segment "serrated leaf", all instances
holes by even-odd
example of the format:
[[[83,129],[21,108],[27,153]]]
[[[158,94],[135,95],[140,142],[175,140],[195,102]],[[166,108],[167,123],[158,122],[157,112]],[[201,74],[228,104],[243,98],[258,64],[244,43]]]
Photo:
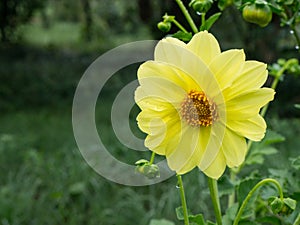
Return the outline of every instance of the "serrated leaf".
[[[186,41],[187,42],[191,40],[193,36],[191,32],[187,33],[186,33],[182,31],[180,31],[176,32],[177,33],[170,35],[173,37],[179,39],[183,41]]]
[[[153,219],[151,220],[149,225],[174,225],[176,224],[170,221],[165,219],[156,220],[158,219]]]
[[[212,26],[218,19],[221,15],[222,13],[220,12],[218,13],[216,13],[211,16],[206,20],[204,24],[201,25],[200,30],[200,31],[209,30]]]

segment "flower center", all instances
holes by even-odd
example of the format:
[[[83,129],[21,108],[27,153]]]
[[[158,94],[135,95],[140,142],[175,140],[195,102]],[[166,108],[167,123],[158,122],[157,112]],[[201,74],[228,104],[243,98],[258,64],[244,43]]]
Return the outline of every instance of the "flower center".
[[[204,126],[206,127],[212,125],[212,124],[217,118],[217,114],[216,105],[215,103],[210,101],[206,96],[204,92],[191,90],[188,94],[184,100],[181,105],[181,111],[180,111],[182,118],[186,120],[189,125],[198,127],[200,126]]]

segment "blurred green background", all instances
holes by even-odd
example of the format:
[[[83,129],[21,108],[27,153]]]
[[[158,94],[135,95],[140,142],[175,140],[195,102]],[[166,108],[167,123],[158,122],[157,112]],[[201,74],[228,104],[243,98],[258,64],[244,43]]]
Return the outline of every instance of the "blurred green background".
[[[88,66],[99,56],[106,51],[127,42],[161,38],[165,36],[155,27],[165,12],[176,15],[177,20],[185,23],[180,12],[172,0],[47,0],[2,0],[0,4],[0,26],[1,30],[0,59],[0,225],[67,224],[114,225],[148,224],[151,218],[165,218],[176,221],[174,208],[181,204],[174,177],[160,184],[144,187],[127,187],[110,182],[95,173],[85,162],[77,148],[72,132],[71,115],[72,102],[77,83]],[[275,62],[278,58],[299,57],[299,53],[295,49],[295,42],[288,30],[280,27],[279,19],[274,16],[272,24],[265,28],[243,22],[239,11],[233,7],[226,10],[212,30],[219,41],[223,50],[230,48],[244,48],[248,59],[255,59],[270,63]],[[258,168],[261,172],[270,167],[275,168],[281,166],[273,159],[280,159],[283,166],[289,163],[288,158],[299,154],[300,112],[292,106],[300,101],[300,80],[288,75],[279,86],[276,99],[272,104],[267,118],[271,128],[286,137],[286,142],[277,146],[281,152]],[[130,67],[119,72],[108,82],[103,91],[104,103],[97,106],[97,125],[108,130],[102,138],[106,147],[123,161],[133,165],[138,158],[151,157],[148,153],[139,155],[122,145],[115,136],[111,128],[110,119],[110,109],[113,99],[121,88],[136,77],[136,67]],[[203,175],[197,171],[193,171],[185,179],[187,196],[190,207],[204,213],[213,220],[206,181]],[[132,121],[138,110],[133,110]],[[218,9],[214,4],[212,13]]]

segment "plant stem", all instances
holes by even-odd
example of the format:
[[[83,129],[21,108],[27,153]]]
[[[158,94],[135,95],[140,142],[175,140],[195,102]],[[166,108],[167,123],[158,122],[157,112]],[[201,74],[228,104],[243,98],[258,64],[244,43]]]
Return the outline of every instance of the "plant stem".
[[[300,213],[299,213],[296,219],[293,224],[294,225],[300,225]]]
[[[208,184],[212,201],[217,222],[218,225],[222,225],[222,216],[220,206],[219,198],[218,193],[217,180],[213,179],[208,177]]]
[[[267,183],[273,183],[277,188],[279,192],[281,202],[282,200],[283,202],[283,191],[280,184],[275,179],[267,178],[266,178],[255,185],[248,194],[244,200],[238,212],[234,221],[233,225],[238,225],[238,223],[240,220],[243,212],[247,204],[252,196],[256,190]]]
[[[299,47],[300,48],[300,38],[296,29],[295,25],[291,27],[292,31],[293,31],[293,35],[294,35],[297,42],[297,46],[298,46],[297,50],[299,50],[300,51]]]
[[[149,162],[150,166],[151,165],[155,162],[154,161],[156,153],[154,152],[153,151]]]
[[[194,33],[198,33],[198,30],[195,24],[188,11],[184,5],[181,0],[175,0],[177,3],[179,7],[183,13],[185,17],[187,20],[187,21],[191,27]]]
[[[181,30],[185,33],[189,33],[188,32],[178,21],[174,19],[174,20],[171,21]]]
[[[185,225],[189,225],[189,222],[188,213],[186,201],[184,189],[181,175],[177,175],[179,188],[180,188],[180,193],[182,205],[184,217],[184,223]]]

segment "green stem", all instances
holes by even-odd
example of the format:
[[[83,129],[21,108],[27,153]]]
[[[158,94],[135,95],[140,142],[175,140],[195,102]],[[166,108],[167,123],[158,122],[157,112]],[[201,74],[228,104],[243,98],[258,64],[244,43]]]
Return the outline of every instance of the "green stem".
[[[198,30],[195,24],[188,11],[184,5],[181,0],[175,0],[177,3],[179,7],[183,13],[185,17],[187,20],[187,21],[191,27],[194,33],[198,33]]]
[[[154,161],[156,153],[154,152],[153,151],[149,162],[150,166],[151,165],[155,162]]]
[[[215,215],[216,217],[217,223],[218,225],[222,225],[222,217],[220,205],[218,193],[217,181],[215,179],[209,178],[208,178],[208,184],[212,201]]]
[[[181,30],[185,33],[189,33],[188,32],[178,21],[174,19],[174,20],[171,21]]]
[[[189,222],[188,213],[186,201],[184,189],[181,175],[177,175],[179,188],[180,188],[180,194],[182,205],[184,217],[184,223],[185,225],[189,225]]]
[[[296,219],[293,224],[294,225],[300,225],[300,213],[299,213]]]
[[[299,46],[300,48],[300,38],[297,31],[295,26],[292,26],[291,28],[293,32],[293,34],[297,42],[298,49],[300,52]]]
[[[267,183],[273,183],[277,188],[279,192],[281,202],[282,200],[283,202],[283,191],[279,182],[274,179],[268,178],[266,178],[255,185],[248,194],[244,200],[238,212],[234,221],[233,225],[238,225],[238,223],[240,220],[244,210],[246,206],[250,199],[253,195],[256,190]]]
[[[201,25],[205,24],[206,19],[205,18],[206,13],[202,13],[201,16]]]

